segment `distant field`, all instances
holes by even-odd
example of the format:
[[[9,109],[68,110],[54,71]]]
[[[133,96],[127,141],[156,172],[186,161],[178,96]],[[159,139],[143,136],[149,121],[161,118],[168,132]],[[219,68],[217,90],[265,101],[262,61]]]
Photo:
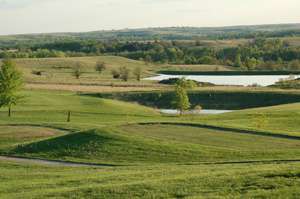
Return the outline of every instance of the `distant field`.
[[[25,85],[26,89],[33,90],[44,90],[65,91],[69,91],[91,93],[99,93],[122,92],[151,91],[164,90],[169,88],[168,86],[152,85],[144,85],[126,84],[128,85],[123,84],[113,85],[115,86],[106,85],[100,86],[102,85],[86,85],[66,84],[46,84],[48,83],[38,84],[37,83],[33,84],[30,83]]]
[[[219,65],[170,65],[171,67],[169,69],[177,71],[229,71],[236,70],[232,67]]]
[[[16,59],[15,61],[19,69],[24,73],[26,81],[31,82],[39,82],[62,83],[78,83],[101,84],[112,82],[112,79],[111,71],[114,69],[118,69],[123,66],[128,68],[132,71],[139,66],[142,70],[143,77],[144,76],[154,75],[156,66],[154,65],[146,65],[144,62],[132,60],[120,57],[112,56],[101,56],[99,57],[58,58],[27,59]],[[73,69],[77,62],[81,63],[83,67],[82,71],[83,73],[82,77],[78,80],[73,76]],[[107,68],[101,75],[95,71],[95,65],[97,61],[100,61],[106,63]],[[32,73],[37,71],[42,73],[41,77]],[[114,80],[113,82],[117,82],[122,83],[120,80]],[[131,79],[134,79],[133,75],[131,75]]]
[[[200,71],[229,71],[234,69],[230,67],[217,65],[180,65],[158,64],[146,63],[142,61],[138,61],[116,56],[97,56],[99,57],[55,58],[15,59],[18,69],[23,72],[26,83],[33,83],[70,84],[76,84],[104,86],[119,85],[128,86],[133,85],[141,87],[150,86],[154,84],[152,81],[144,81],[140,82],[136,81],[133,72],[137,67],[142,68],[142,78],[156,75],[158,71],[165,70],[177,70]],[[131,70],[130,75],[129,82],[124,82],[118,79],[113,79],[111,74],[112,70],[116,70],[124,66]],[[83,66],[82,75],[79,80],[73,76],[74,68],[79,61]],[[106,63],[106,70],[100,74],[95,71],[95,65],[97,61],[100,61]],[[40,75],[35,74],[39,71]]]

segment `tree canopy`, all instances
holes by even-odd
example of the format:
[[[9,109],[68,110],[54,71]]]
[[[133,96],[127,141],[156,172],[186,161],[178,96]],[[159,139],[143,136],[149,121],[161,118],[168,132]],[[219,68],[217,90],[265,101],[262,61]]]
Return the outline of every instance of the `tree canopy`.
[[[21,98],[21,97],[18,93],[18,92],[22,87],[23,86],[22,75],[19,71],[17,71],[14,63],[10,60],[3,60],[0,70],[0,107],[5,107],[5,106],[9,107],[9,117],[10,115],[10,110],[12,106],[17,104]]]

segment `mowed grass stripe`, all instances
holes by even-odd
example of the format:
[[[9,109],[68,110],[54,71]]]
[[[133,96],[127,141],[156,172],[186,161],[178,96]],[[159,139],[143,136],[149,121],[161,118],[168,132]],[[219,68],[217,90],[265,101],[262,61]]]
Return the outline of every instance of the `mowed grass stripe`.
[[[257,197],[262,198],[270,196],[277,197],[284,196],[288,198],[294,198],[299,194],[300,178],[300,171],[299,164],[266,164],[254,165],[250,164],[242,165],[177,166],[160,166],[134,167],[113,169],[77,168],[30,166],[4,162],[0,162],[0,175],[1,179],[5,179],[5,183],[0,183],[0,190],[2,198],[20,198],[20,196],[28,198],[71,198],[69,197],[82,198],[86,197],[93,198],[154,198],[202,197],[205,198],[217,197],[221,198],[230,196],[234,198],[238,197],[249,198]]]

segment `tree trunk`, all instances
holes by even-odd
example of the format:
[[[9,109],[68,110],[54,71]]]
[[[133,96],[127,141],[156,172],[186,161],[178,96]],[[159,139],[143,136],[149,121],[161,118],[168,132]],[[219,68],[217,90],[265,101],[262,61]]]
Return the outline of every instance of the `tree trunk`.
[[[70,122],[71,120],[71,111],[68,111],[67,120],[67,122]]]
[[[8,117],[11,117],[11,106],[9,106],[8,111]]]

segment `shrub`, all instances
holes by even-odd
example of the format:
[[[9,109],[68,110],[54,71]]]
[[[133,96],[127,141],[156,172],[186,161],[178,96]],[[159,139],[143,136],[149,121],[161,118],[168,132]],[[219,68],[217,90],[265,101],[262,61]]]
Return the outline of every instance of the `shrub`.
[[[111,71],[111,72],[114,79],[116,79],[120,78],[120,72],[118,70],[114,69]]]
[[[42,76],[43,71],[32,71],[32,73],[33,75]]]

